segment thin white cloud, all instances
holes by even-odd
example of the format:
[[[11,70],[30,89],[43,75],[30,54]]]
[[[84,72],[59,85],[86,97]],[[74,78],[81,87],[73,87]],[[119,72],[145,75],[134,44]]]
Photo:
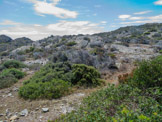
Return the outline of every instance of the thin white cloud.
[[[88,21],[59,21],[58,23],[46,25],[44,26],[36,24],[32,25],[30,25],[20,24],[15,26],[4,28],[6,29],[0,29],[0,34],[5,34],[12,37],[12,38],[25,37],[23,36],[28,37],[34,40],[38,40],[51,35],[71,35],[76,34],[74,35],[81,34],[89,34],[98,33],[103,31],[103,28],[99,25],[101,24],[93,23],[92,23]]]
[[[103,24],[107,24],[107,21],[102,21],[99,23]]]
[[[14,22],[9,20],[5,20],[1,22],[0,21],[0,25],[15,25],[13,26],[17,25],[20,25],[21,23]]]
[[[129,20],[140,20],[145,19],[145,17],[130,17]]]
[[[162,0],[157,0],[159,1],[154,2],[155,5],[162,5]]]
[[[126,25],[137,24],[151,23],[161,23],[162,21],[162,14],[160,15],[148,17],[142,17],[143,20],[134,21],[128,22],[121,22],[120,24]],[[135,20],[135,19],[134,18],[134,20]]]
[[[42,1],[36,0],[28,0],[28,1],[33,3],[34,5],[34,10],[39,14],[37,15],[41,15],[41,16],[45,14],[52,15],[56,16],[56,17],[65,19],[66,18],[76,18],[78,14],[76,11],[72,11],[62,8],[56,7],[56,5],[62,0],[51,0],[51,2],[47,2],[47,0]]]
[[[136,15],[141,15],[146,14],[151,12],[153,11],[148,10],[150,11],[145,11],[133,13]]]
[[[118,18],[123,20],[127,19],[131,17],[131,15],[119,15]]]

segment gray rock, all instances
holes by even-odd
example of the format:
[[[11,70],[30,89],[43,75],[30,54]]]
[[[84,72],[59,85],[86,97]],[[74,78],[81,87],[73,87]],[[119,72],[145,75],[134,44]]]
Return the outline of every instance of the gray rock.
[[[92,66],[94,66],[94,67],[99,69],[100,70],[105,70],[111,68],[115,64],[113,59],[111,59],[111,56],[110,58],[106,52],[108,51],[103,51],[103,54],[101,55],[94,55],[90,53],[86,50],[81,50],[83,49],[78,50],[74,49],[71,49],[66,51],[61,51],[53,54],[53,56],[52,61],[55,62],[63,62],[68,61],[72,63],[73,64],[84,64]]]
[[[25,109],[24,110],[20,112],[20,116],[27,116],[28,115],[28,111],[29,110]]]
[[[154,48],[158,50],[162,50],[162,40],[160,41],[153,46]]]
[[[91,48],[100,47],[104,46],[103,45],[103,42],[99,41],[93,41],[95,42],[91,42],[90,45]]]
[[[89,42],[86,40],[82,40],[79,44],[80,49],[81,48],[85,48],[88,44]]]
[[[49,108],[42,108],[42,112],[47,113],[45,112],[49,112]]]

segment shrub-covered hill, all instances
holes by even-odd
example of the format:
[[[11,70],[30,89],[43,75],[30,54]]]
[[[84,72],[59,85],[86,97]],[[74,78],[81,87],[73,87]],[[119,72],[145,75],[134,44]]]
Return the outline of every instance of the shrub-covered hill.
[[[117,87],[111,85],[109,86],[105,89],[100,90],[94,93],[88,97],[84,99],[83,103],[79,109],[61,117],[56,120],[53,121],[58,122],[158,122],[162,121],[162,66],[162,56],[161,56],[151,61],[143,61],[143,62],[139,64],[139,66],[134,72],[133,76],[129,77],[128,78],[124,84],[121,84]]]

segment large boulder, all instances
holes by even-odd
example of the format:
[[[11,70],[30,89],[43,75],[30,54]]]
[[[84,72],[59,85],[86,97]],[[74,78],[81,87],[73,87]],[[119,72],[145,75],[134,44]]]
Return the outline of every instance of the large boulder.
[[[103,42],[99,41],[94,41],[90,43],[90,47],[93,48],[98,47],[102,47],[103,46]]]
[[[52,61],[55,62],[64,62],[68,61],[72,63],[73,64],[84,64],[88,65],[93,66],[98,69],[101,70],[108,70],[115,67],[115,62],[112,58],[105,54],[101,55],[91,55],[88,51],[80,49],[81,50],[73,49],[69,49],[71,50],[64,51],[60,51],[53,54]]]

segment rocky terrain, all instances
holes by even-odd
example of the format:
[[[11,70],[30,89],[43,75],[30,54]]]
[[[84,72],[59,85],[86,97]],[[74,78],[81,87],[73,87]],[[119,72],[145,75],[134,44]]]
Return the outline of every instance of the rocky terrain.
[[[60,62],[69,62],[73,64],[84,64],[88,65],[93,66],[99,70],[102,74],[102,78],[106,80],[106,84],[111,83],[118,85],[118,76],[131,72],[135,66],[136,62],[153,58],[162,54],[162,24],[146,24],[139,26],[133,26],[121,28],[115,31],[102,33],[91,35],[83,35],[51,36],[41,40],[35,41],[35,42],[25,37],[13,40],[11,38],[4,35],[0,35],[0,61],[1,63],[7,60],[13,59],[21,61],[30,67],[22,69],[27,73],[27,76],[14,85],[12,87],[0,90],[0,121],[13,121],[17,120],[19,122],[35,122],[52,120],[77,108],[81,103],[82,98],[97,90],[101,88],[101,87],[86,89],[78,89],[73,91],[76,91],[69,95],[56,100],[47,100],[27,101],[19,98],[18,93],[18,88],[22,86],[22,82],[28,79],[43,65],[50,61],[55,63]]]

